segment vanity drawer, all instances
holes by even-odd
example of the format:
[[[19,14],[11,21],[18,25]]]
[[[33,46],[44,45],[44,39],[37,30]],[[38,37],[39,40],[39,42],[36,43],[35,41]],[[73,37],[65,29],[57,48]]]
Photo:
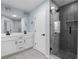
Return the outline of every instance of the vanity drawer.
[[[24,44],[20,44],[18,45],[17,43],[17,47],[18,51],[23,51],[21,50],[27,49],[31,47],[33,47],[33,42],[31,38],[27,38],[29,39],[26,39],[22,41],[20,41]],[[19,42],[18,41],[18,43],[19,43]]]
[[[22,45],[26,42],[25,41],[24,39],[18,39],[20,40],[16,40],[15,43],[17,46]]]

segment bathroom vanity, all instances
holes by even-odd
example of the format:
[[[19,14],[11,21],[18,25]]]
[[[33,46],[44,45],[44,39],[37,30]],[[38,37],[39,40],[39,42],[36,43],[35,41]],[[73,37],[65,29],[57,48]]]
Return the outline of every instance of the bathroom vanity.
[[[28,31],[28,24],[29,26],[28,22],[27,17],[28,16],[22,14],[20,17],[15,18],[17,17],[9,18],[11,16],[6,17],[5,15],[4,17],[2,13],[1,18],[2,16],[1,21],[2,24],[1,25],[2,30],[1,28],[1,55],[2,57],[16,53],[24,50],[29,48],[33,47],[33,40],[34,42],[33,37],[34,34],[33,33]],[[21,13],[20,11],[19,13]],[[23,15],[23,17],[21,16]],[[18,18],[18,20],[16,19]]]
[[[16,53],[29,48],[33,47],[33,33],[24,34],[22,33],[14,33],[10,35],[8,35],[2,34],[1,39],[1,52],[2,52],[1,56],[3,57],[11,54]]]

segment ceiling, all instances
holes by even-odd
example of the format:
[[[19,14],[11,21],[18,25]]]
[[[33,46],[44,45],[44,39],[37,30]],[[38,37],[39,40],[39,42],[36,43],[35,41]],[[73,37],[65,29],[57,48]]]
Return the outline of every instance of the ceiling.
[[[51,0],[59,7],[66,5],[75,1],[78,1],[76,0]]]
[[[47,0],[1,0],[1,4],[15,8],[19,9],[20,10],[27,11],[25,12],[30,12],[31,11],[43,2]]]
[[[11,7],[16,8],[23,11],[28,12],[32,11],[34,9],[38,6],[43,2],[47,0],[1,0],[1,3],[4,5]],[[64,5],[68,4],[72,2],[76,1],[78,0],[51,0],[59,7],[60,7]]]
[[[20,20],[20,17],[21,19],[24,15],[24,12],[21,11],[16,9],[7,7],[3,5],[1,7],[1,16],[4,16],[13,20]]]

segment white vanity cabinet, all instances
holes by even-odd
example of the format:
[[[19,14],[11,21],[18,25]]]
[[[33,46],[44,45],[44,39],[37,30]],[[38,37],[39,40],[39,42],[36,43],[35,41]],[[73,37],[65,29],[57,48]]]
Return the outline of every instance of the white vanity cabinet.
[[[17,51],[19,51],[30,48],[31,47],[33,47],[33,36],[31,34],[30,36],[26,36],[20,37],[22,36],[18,37],[19,39],[15,41],[16,47],[17,47]]]
[[[29,35],[23,35],[15,36],[1,37],[2,42],[1,45],[1,54],[2,52],[1,56],[4,56],[12,54],[26,49],[33,47],[33,35],[31,34]]]
[[[15,52],[16,52],[16,48],[15,41],[13,40],[9,40],[11,41],[2,41],[1,46],[1,52],[2,54],[1,55],[3,56],[11,54]]]

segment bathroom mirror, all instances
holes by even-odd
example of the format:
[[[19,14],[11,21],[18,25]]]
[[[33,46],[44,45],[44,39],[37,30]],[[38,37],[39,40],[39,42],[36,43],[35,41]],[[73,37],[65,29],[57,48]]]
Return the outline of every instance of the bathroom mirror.
[[[22,30],[21,25],[22,27],[21,23],[21,19],[16,19],[18,20],[14,19],[4,16],[1,17],[1,24],[2,22],[1,26],[2,24],[1,28],[2,30],[1,31],[2,33],[6,33],[8,31],[10,33],[18,33],[22,32]]]
[[[30,32],[30,28],[33,23],[30,19],[31,17],[29,13],[30,11],[29,12],[27,11],[22,10],[12,6],[4,4],[3,2],[1,5],[1,34],[6,34],[7,32],[11,34],[15,33],[19,34],[17,33],[21,33],[28,34],[26,33]],[[30,24],[31,24],[31,25],[30,26]]]
[[[29,14],[21,10],[11,7],[7,6],[3,4],[2,3],[1,10],[2,10],[1,13],[1,33],[2,33],[6,34],[7,32],[11,34],[12,33],[22,33],[26,34],[27,33],[29,28],[28,29],[29,25],[29,17],[28,16]]]

